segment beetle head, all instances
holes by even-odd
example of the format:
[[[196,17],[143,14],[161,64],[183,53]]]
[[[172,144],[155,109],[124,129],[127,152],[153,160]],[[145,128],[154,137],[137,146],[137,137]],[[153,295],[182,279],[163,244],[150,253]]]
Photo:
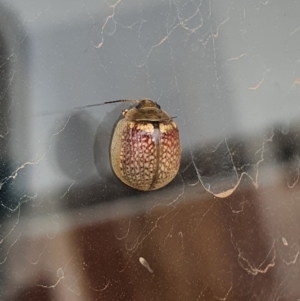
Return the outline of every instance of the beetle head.
[[[131,121],[142,121],[147,122],[155,121],[159,122],[166,121],[171,121],[172,119],[167,113],[162,110],[161,109],[160,105],[153,101],[149,99],[141,99],[143,100],[138,100],[138,104],[135,107],[128,110],[124,110],[123,112],[123,116],[127,119]]]
[[[150,99],[147,98],[139,100],[119,100],[104,102],[104,103],[88,105],[83,107],[75,108],[78,109],[92,107],[97,106],[114,103],[124,102],[128,102],[138,104],[134,108],[123,110],[122,114],[127,120],[132,121],[142,121],[149,122],[153,121],[162,122],[172,121],[172,117],[169,116],[165,111],[161,110],[160,105]]]

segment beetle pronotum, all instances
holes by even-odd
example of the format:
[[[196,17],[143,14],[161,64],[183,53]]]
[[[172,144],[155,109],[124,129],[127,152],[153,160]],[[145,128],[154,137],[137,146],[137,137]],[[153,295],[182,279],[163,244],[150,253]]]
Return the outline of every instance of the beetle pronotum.
[[[164,187],[172,181],[178,172],[181,158],[181,151],[178,127],[170,116],[160,108],[158,104],[149,99],[144,99],[140,100],[121,100],[106,102],[102,104],[122,102],[131,102],[137,104],[134,108],[123,110],[122,115],[125,117],[119,121],[116,126],[113,135],[110,148],[110,157],[112,169],[117,177],[127,185],[136,189],[145,191],[154,190]],[[86,106],[88,107],[100,105],[98,104]]]

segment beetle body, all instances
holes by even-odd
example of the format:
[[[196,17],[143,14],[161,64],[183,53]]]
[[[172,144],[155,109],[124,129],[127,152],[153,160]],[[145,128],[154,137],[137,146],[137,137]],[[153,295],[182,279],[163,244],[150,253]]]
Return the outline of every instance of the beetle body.
[[[114,172],[119,179],[126,184],[136,189],[145,191],[158,189],[163,187],[172,181],[178,172],[180,164],[181,152],[178,127],[167,113],[160,109],[158,104],[149,99],[144,99],[137,102],[137,106],[128,110],[123,111],[124,118],[119,121],[116,126],[111,143],[110,153],[111,159],[111,164]]]

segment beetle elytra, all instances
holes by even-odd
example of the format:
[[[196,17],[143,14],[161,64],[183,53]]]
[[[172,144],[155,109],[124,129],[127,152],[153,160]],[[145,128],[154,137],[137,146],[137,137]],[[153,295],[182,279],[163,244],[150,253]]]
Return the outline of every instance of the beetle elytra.
[[[144,99],[140,100],[121,100],[106,102],[102,104],[122,102],[134,102],[136,106],[122,112],[123,118],[117,123],[111,140],[110,153],[111,166],[116,176],[124,183],[133,188],[144,191],[155,190],[163,187],[170,183],[176,176],[180,167],[181,155],[181,150],[178,127],[170,116],[155,102],[149,99]],[[93,106],[97,105],[89,105],[88,107]]]
[[[117,123],[112,139],[110,151],[111,165],[117,177],[126,184],[136,189],[145,191],[158,189],[164,187],[172,181],[178,172],[180,164],[181,152],[179,133],[177,126],[171,117],[165,112],[160,107],[157,103],[149,99],[136,100],[136,107],[123,111],[124,118]]]

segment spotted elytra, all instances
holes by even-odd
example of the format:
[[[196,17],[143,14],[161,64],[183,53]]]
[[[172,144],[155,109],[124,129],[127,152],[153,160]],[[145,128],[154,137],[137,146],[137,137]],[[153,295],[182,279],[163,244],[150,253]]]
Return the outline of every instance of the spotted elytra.
[[[110,148],[110,157],[112,169],[117,177],[124,183],[133,188],[144,191],[155,190],[164,187],[172,181],[178,172],[181,158],[181,151],[178,127],[170,116],[165,112],[161,108],[157,103],[149,99],[144,99],[140,100],[120,100],[102,103],[104,104],[122,102],[132,102],[138,104],[133,108],[122,111],[123,118],[116,125],[113,135]],[[97,104],[88,106],[97,106]]]

